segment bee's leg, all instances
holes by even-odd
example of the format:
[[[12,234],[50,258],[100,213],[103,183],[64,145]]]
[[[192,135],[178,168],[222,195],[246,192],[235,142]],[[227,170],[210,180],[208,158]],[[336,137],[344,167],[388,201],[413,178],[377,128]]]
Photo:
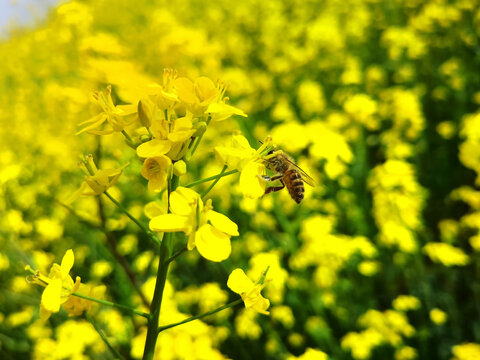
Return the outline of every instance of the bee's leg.
[[[269,187],[265,189],[265,194],[267,194],[271,192],[274,192],[282,190],[285,186],[285,185],[283,181],[284,180],[280,180],[281,184],[282,184],[281,186],[277,186]]]
[[[265,175],[260,176],[265,180],[268,181],[275,181],[283,178],[284,176],[284,174],[276,174],[270,177]]]

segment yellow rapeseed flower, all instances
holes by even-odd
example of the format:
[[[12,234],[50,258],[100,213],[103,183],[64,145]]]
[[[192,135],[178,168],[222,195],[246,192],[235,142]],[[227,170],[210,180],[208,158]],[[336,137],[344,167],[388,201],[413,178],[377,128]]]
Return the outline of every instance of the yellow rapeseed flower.
[[[171,164],[171,159],[164,155],[158,155],[158,156],[147,158],[144,163],[142,169],[142,176],[148,180],[148,188],[150,191],[159,192],[166,188],[167,182],[168,171]]]
[[[230,275],[227,282],[227,285],[231,290],[240,295],[247,309],[251,308],[252,309],[262,314],[269,315],[268,309],[270,305],[270,301],[264,298],[260,293],[264,285],[260,283],[253,283],[253,281],[248,278],[242,269],[236,268]]]
[[[297,356],[287,356],[287,360],[328,360],[328,358],[327,354],[317,349],[309,348],[307,348],[304,354],[301,355],[297,357]]]
[[[209,105],[217,98],[219,94],[218,90],[213,81],[206,77],[199,77],[193,83],[189,78],[181,77],[174,80],[174,85],[177,91],[178,96],[181,102],[185,104],[187,109],[196,116],[200,116],[204,114]]]
[[[464,343],[464,344],[453,346],[452,350],[454,357],[450,360],[475,360],[480,358],[480,345],[476,343]]]
[[[162,232],[174,232],[183,231],[188,237],[188,249],[191,250],[196,247],[201,255],[207,259],[212,261],[219,262],[228,258],[231,252],[230,236],[239,236],[237,225],[224,215],[214,211],[210,199],[204,204],[199,194],[189,188],[179,187],[170,195],[170,207],[171,213],[160,215],[152,218],[149,225],[151,230]]]
[[[193,83],[189,78],[182,77],[175,79],[174,84],[176,91],[181,102],[185,105],[186,109],[196,117],[200,117],[206,113],[210,115],[213,121],[219,121],[224,120],[233,115],[247,116],[243,111],[225,103],[228,98],[224,98],[225,88],[224,84],[220,83],[216,86],[211,79],[204,77],[199,77]]]
[[[437,325],[441,325],[445,323],[448,317],[446,313],[443,311],[437,308],[435,308],[430,311],[429,316],[433,323],[434,323]]]
[[[394,299],[392,304],[394,309],[403,312],[411,310],[418,310],[421,306],[420,300],[417,298],[413,296],[407,295],[401,295]]]
[[[440,263],[448,267],[453,266],[463,266],[469,264],[469,257],[464,253],[462,249],[458,248],[446,243],[436,243],[432,242],[426,244],[423,249],[423,250],[430,258],[433,262]]]
[[[85,173],[84,181],[79,189],[66,200],[67,203],[72,202],[82,195],[86,196],[99,195],[103,193],[117,182],[125,167],[129,165],[128,163],[117,169],[109,169],[99,170],[96,166],[92,155],[87,155],[84,161],[78,164]]]
[[[153,135],[153,139],[142,144],[137,147],[137,155],[142,158],[152,157],[165,154],[172,160],[177,160],[181,159],[187,150],[190,138],[198,131],[194,128],[192,114],[188,112],[185,116],[176,119],[166,120],[163,116],[160,118],[153,118],[151,126],[151,131]]]
[[[120,132],[133,122],[126,119],[129,115],[134,115],[137,111],[137,106],[132,104],[128,105],[119,105],[115,106],[112,99],[111,94],[112,89],[110,85],[107,88],[106,93],[100,92],[95,92],[93,96],[95,104],[100,108],[101,112],[93,117],[79,124],[81,126],[85,125],[85,127],[76,133],[77,135],[86,132],[90,134],[101,135],[107,135],[116,132]]]
[[[234,135],[230,143],[225,146],[218,146],[213,149],[218,159],[230,167],[236,168],[241,172],[239,181],[240,189],[243,195],[249,198],[255,199],[264,195],[265,191],[266,182],[264,178],[266,167],[262,157],[269,149],[273,149],[272,137],[267,137],[258,150],[251,148],[247,140],[241,135]]]
[[[61,305],[68,301],[70,295],[80,287],[80,277],[76,277],[75,283],[69,273],[74,263],[74,255],[71,249],[67,251],[62,259],[61,265],[54,263],[51,268],[48,277],[42,274],[38,271],[34,272],[34,275],[27,278],[27,281],[38,284],[45,287],[41,298],[40,313],[40,317],[44,320],[48,319],[51,313],[59,312]],[[33,271],[30,266],[26,266],[26,270]]]

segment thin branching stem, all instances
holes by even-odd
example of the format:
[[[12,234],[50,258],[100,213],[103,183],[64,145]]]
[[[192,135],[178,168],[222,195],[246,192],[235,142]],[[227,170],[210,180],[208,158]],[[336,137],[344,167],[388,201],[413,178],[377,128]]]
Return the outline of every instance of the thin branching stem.
[[[123,360],[125,359],[113,346],[109,341],[107,337],[103,331],[95,322],[90,316],[86,315],[85,316],[85,317],[92,325],[104,342],[110,350],[114,356],[114,357],[118,359]]]
[[[203,137],[205,132],[199,136],[198,139],[193,147],[192,152],[191,150],[191,154],[192,158],[197,149]],[[211,120],[211,117],[209,116],[206,122],[207,128]]]
[[[205,313],[199,315],[193,316],[182,321],[159,327],[158,329],[158,333],[159,333],[167,329],[171,328],[199,319],[209,316],[226,309],[237,305],[241,303],[242,299],[241,298],[234,301],[215,309]]]
[[[231,175],[237,173],[238,171],[237,169],[226,172],[218,174],[210,177],[195,181],[189,184],[183,186],[188,188],[210,181],[215,180],[218,178],[219,178]]]
[[[150,319],[150,315],[134,308],[130,307],[129,306],[111,302],[106,300],[94,298],[86,295],[75,292],[74,291],[71,295],[88,300],[94,302],[104,305],[114,307],[128,311],[139,316],[146,317],[144,318]]]
[[[218,176],[214,181],[208,188],[201,196],[203,198],[209,193],[218,182],[221,178],[221,176]],[[224,166],[219,174],[219,175],[223,175],[225,172],[228,166],[226,165],[224,165]]]
[[[176,253],[173,255],[168,259],[165,261],[168,263],[172,262],[174,260],[183,253],[188,250],[188,248],[186,244],[185,246]]]
[[[116,200],[107,192],[109,191],[105,191],[104,194],[128,217],[144,232],[155,244],[159,245],[160,241],[156,235],[142,224],[141,224],[139,220],[137,219],[132,215]]]

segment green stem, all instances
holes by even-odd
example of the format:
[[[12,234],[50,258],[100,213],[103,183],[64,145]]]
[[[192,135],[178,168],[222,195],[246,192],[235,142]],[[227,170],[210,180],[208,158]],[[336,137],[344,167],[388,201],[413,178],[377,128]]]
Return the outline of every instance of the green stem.
[[[151,140],[153,137],[153,135],[149,127],[145,127],[150,137]]]
[[[220,176],[215,179],[215,180],[202,195],[201,194],[202,199],[209,193],[218,182],[219,181],[221,177]],[[219,175],[223,175],[224,174],[226,169],[227,169],[227,165],[224,165],[224,166],[219,174]]]
[[[112,233],[107,230],[105,226],[105,221],[101,205],[99,207],[99,211],[101,215],[101,223],[102,224],[98,225],[84,218],[80,215],[73,209],[67,205],[57,200],[56,201],[65,208],[82,223],[94,229],[99,230],[103,232],[107,240],[108,245],[107,250],[112,254],[123,269],[133,288],[137,292],[145,306],[149,307],[149,303],[145,296],[141,290],[138,284],[134,274],[128,262],[125,257],[118,252],[118,248],[116,240]]]
[[[85,295],[79,293],[73,292],[71,295],[88,300],[94,302],[104,305],[114,307],[125,310],[129,311],[137,315],[144,317],[148,319],[151,318],[149,314],[143,312],[125,305],[120,304],[111,302],[109,301],[95,298]]]
[[[133,140],[128,134],[125,130],[123,130],[120,132],[124,135],[128,142],[132,144],[133,145],[135,144]]]
[[[191,152],[191,156],[192,158],[194,154],[204,135],[206,131],[198,137],[198,139],[195,144]],[[210,118],[209,116],[206,122],[207,128],[211,120],[211,116]]]
[[[223,177],[234,174],[240,171],[237,170],[237,169],[226,172],[218,174],[210,177],[195,181],[189,184],[183,186],[189,188],[215,179]]]
[[[160,240],[157,238],[155,234],[148,229],[142,224],[133,216],[116,200],[106,191],[104,193],[116,206],[134,222],[142,231],[146,233],[146,234],[156,245],[160,245]]]
[[[153,298],[150,311],[150,318],[148,324],[147,333],[143,357],[143,360],[152,360],[154,356],[156,344],[158,336],[158,332],[157,332],[164,289],[167,277],[170,262],[168,260],[171,258],[174,244],[173,233],[166,233],[161,244],[160,249],[159,262],[155,287]],[[170,198],[170,194],[175,190],[178,185],[178,177],[174,175],[168,184],[168,199]]]
[[[168,259],[165,261],[168,263],[172,262],[174,260],[184,252],[188,250],[188,248],[189,247],[185,246],[183,248],[178,251],[178,252],[173,255]]]
[[[108,339],[104,333],[102,329],[100,329],[90,316],[86,315],[85,316],[85,317],[91,324],[95,329],[104,342],[110,350],[114,356],[118,359],[124,360],[125,359],[110,343]]]
[[[159,333],[167,329],[175,327],[195,320],[200,319],[207,316],[212,315],[223,310],[238,305],[236,304],[241,304],[242,300],[241,298],[213,310],[196,316],[193,316],[182,321],[159,327],[158,329],[158,333]]]

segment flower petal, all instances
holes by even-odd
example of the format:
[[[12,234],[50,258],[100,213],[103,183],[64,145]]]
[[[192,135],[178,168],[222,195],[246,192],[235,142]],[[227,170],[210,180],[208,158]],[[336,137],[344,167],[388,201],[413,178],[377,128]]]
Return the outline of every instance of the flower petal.
[[[138,146],[136,150],[138,156],[142,158],[147,158],[160,156],[165,154],[169,151],[171,147],[171,143],[167,140],[153,139]]]
[[[227,286],[233,291],[238,294],[246,293],[254,287],[254,283],[249,279],[242,269],[238,268],[231,272],[227,282]]]
[[[127,104],[129,105],[117,105],[115,109],[117,114],[121,116],[126,116],[131,115],[135,113],[137,113],[137,105],[131,104]]]
[[[155,192],[159,192],[165,189],[167,185],[166,177],[166,173],[162,173],[164,174],[159,174],[149,179],[148,186],[149,191]]]
[[[212,80],[207,77],[200,77],[195,80],[195,84],[198,96],[201,102],[205,103],[209,103],[215,98],[218,93],[218,91],[215,85]]]
[[[261,289],[261,285],[255,285],[254,289],[244,296],[242,296],[246,308],[250,308],[260,313],[267,315],[270,313],[266,310],[270,307],[270,301],[262,296],[260,293]]]
[[[47,286],[43,292],[41,299],[41,304],[47,311],[52,312],[57,312],[60,310],[60,306],[61,302],[60,301],[62,286],[62,280],[57,278],[52,280]]]
[[[69,273],[74,263],[74,254],[72,249],[68,249],[70,250],[67,250],[63,258],[62,259],[61,266],[61,270],[62,278],[65,278]]]
[[[194,211],[196,211],[197,203],[201,202],[200,195],[192,189],[184,187],[178,187],[175,191],[170,194],[170,208],[173,213],[180,215],[188,216]]]
[[[187,234],[190,232],[191,226],[189,223],[189,217],[173,214],[165,214],[155,217],[150,220],[149,226],[152,231],[167,232],[175,232],[182,231]]]
[[[175,130],[175,131],[169,134],[167,139],[174,143],[182,143],[189,139],[196,131],[197,130]]]
[[[186,116],[178,118],[175,121],[174,129],[175,131],[180,130],[185,130],[192,129],[193,126],[192,121],[193,114],[187,112]]]
[[[144,214],[150,219],[154,218],[154,217],[162,215],[167,213],[167,209],[164,205],[154,201],[147,203],[144,207]]]
[[[265,174],[265,164],[255,161],[251,161],[246,164],[241,173],[239,181],[240,188],[242,192],[246,197],[251,198],[259,198],[264,195],[265,191],[265,184],[266,182],[261,176]]]
[[[177,90],[177,93],[180,100],[190,104],[199,102],[195,94],[195,92],[194,85],[190,79],[183,77],[182,77],[175,79],[174,84],[174,85]]]
[[[238,226],[226,216],[213,210],[209,210],[207,214],[207,218],[214,227],[219,230],[229,235],[234,236],[239,236],[238,230]]]
[[[212,226],[208,224],[205,224],[198,229],[196,233],[195,240],[195,244],[200,254],[205,258],[212,261],[218,262],[222,261],[226,259],[230,256],[231,250],[231,246],[230,237],[224,233],[216,229]]]
[[[222,102],[218,103],[211,103],[207,109],[206,112],[212,114],[212,120],[215,121],[221,121],[226,119],[232,116],[233,115],[239,115],[247,118],[247,114],[246,114],[241,110],[235,107],[226,104]]]

